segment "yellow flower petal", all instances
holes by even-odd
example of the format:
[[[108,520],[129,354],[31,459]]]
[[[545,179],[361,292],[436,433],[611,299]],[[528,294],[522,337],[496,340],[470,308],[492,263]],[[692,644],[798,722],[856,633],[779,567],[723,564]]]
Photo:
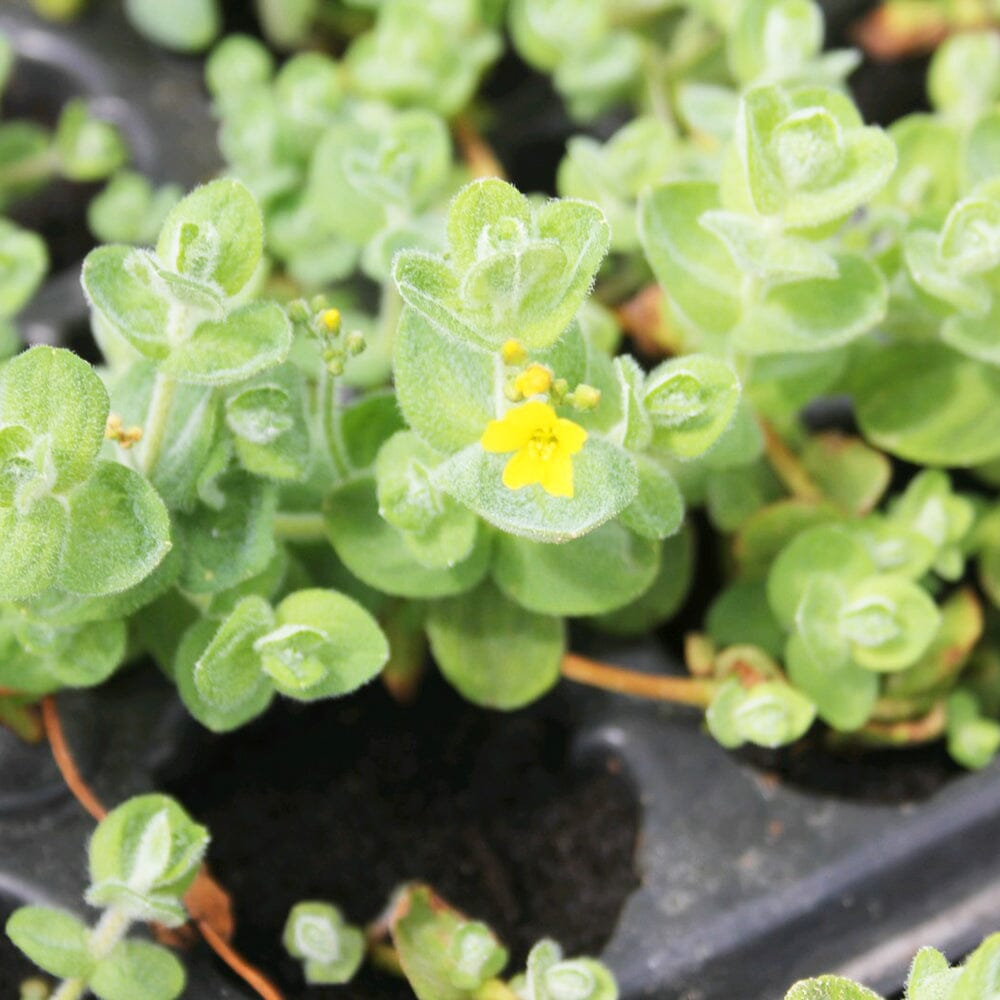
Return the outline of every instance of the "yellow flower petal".
[[[482,447],[487,451],[500,453],[514,451],[523,447],[537,431],[554,427],[556,420],[555,411],[547,404],[537,401],[533,401],[507,411],[501,420],[490,421],[480,441]]]
[[[573,470],[572,461],[568,453],[561,451],[555,454],[545,465],[541,484],[544,490],[551,495],[569,498],[573,497],[574,493]]]
[[[524,449],[516,453],[507,463],[504,469],[502,479],[503,485],[510,489],[515,490],[531,484],[540,482],[545,466]]]
[[[580,451],[588,436],[585,429],[571,420],[559,418],[555,426],[555,433],[561,449],[565,449],[568,454],[574,454]]]

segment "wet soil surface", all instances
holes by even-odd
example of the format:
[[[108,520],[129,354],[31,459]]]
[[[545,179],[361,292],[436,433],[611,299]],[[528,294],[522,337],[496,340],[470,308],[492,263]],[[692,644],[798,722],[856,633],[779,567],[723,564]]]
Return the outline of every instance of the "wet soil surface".
[[[185,776],[169,776],[170,789],[212,832],[211,865],[236,902],[238,948],[277,979],[289,998],[306,997],[298,965],[284,955],[279,939],[290,905],[308,897],[336,902],[352,922],[365,923],[378,916],[396,885],[413,878],[427,881],[458,908],[493,925],[512,952],[512,969],[538,937],[553,936],[571,953],[598,952],[611,933],[624,900],[637,884],[633,863],[638,818],[636,801],[611,762],[605,771],[578,771],[567,758],[569,734],[557,697],[548,699],[529,710],[506,715],[474,709],[432,676],[414,706],[397,706],[377,685],[345,701],[306,707],[283,705],[258,724],[202,748]],[[348,987],[308,991],[310,997],[394,1000],[413,996],[405,986],[379,973],[367,973]]]

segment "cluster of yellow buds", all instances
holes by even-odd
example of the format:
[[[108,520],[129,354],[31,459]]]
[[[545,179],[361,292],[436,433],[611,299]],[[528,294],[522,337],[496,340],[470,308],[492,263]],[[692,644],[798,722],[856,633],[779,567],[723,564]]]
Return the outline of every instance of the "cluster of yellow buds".
[[[501,348],[501,357],[507,366],[514,369],[504,388],[505,395],[512,403],[538,396],[545,396],[555,406],[569,405],[578,410],[592,410],[599,404],[601,396],[600,390],[587,384],[580,384],[571,392],[565,379],[556,378],[548,367],[537,362],[527,363],[527,351],[518,340],[507,340]]]
[[[306,327],[320,341],[323,360],[330,374],[337,376],[343,373],[347,360],[363,351],[366,345],[363,333],[356,329],[345,334],[342,315],[339,309],[330,305],[328,299],[321,294],[308,301],[301,299],[293,301],[287,308],[288,314],[293,323]]]
[[[122,419],[119,415],[112,413],[108,417],[105,429],[105,438],[114,441],[124,449],[129,449],[143,438],[142,427],[136,426],[125,428]]]

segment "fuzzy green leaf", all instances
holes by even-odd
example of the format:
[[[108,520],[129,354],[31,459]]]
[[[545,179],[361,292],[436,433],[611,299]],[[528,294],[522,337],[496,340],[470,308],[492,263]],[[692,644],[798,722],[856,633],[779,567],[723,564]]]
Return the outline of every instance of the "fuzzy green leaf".
[[[506,594],[523,607],[541,614],[573,616],[602,614],[623,606],[642,595],[651,586],[659,567],[661,544],[635,534],[615,520],[582,537],[562,544],[539,543],[510,535],[501,535],[497,540],[493,572],[496,583]]]
[[[339,909],[326,903],[305,901],[295,905],[290,912],[284,928],[283,943],[289,954],[303,961],[306,981],[312,985],[338,985],[350,982],[360,967],[365,957],[365,939],[360,930],[345,923]]]
[[[63,911],[41,906],[24,906],[15,911],[8,920],[5,928],[8,937],[27,957],[44,971],[61,978],[87,978],[93,966],[89,945],[89,929],[76,917]]]
[[[183,964],[167,949],[147,941],[121,941],[98,964],[88,982],[89,988],[99,1000],[174,1000],[182,994],[187,983]]]
[[[427,628],[433,653],[443,674],[468,700],[485,707],[509,710],[519,708],[537,699],[556,683],[565,646],[564,626],[559,618],[535,614],[513,603],[490,583],[485,583],[475,590],[433,603],[427,619]]]

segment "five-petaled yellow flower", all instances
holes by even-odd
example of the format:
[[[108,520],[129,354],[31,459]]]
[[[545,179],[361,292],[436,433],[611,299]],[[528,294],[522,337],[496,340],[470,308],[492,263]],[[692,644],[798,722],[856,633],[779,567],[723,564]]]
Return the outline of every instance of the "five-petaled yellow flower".
[[[481,445],[487,451],[497,453],[516,452],[505,466],[502,479],[504,485],[513,490],[538,482],[549,495],[571,498],[574,494],[572,455],[580,451],[587,437],[587,432],[573,421],[558,417],[552,405],[539,401],[532,401],[506,411],[502,419],[490,421],[481,439]]]

